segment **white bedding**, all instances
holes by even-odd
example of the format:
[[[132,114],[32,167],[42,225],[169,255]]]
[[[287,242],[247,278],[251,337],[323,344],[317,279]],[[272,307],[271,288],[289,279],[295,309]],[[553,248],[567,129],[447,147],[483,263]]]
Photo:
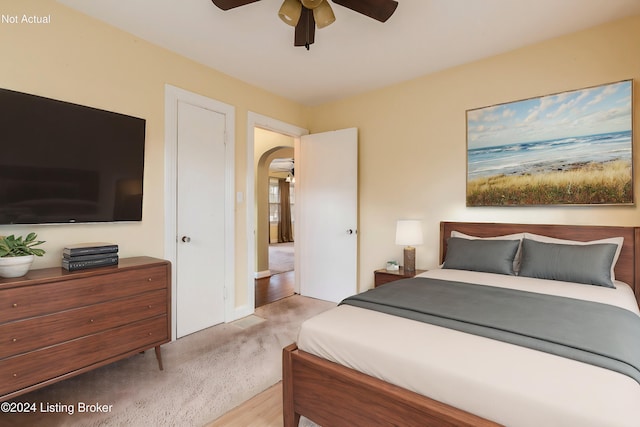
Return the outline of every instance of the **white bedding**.
[[[634,380],[622,374],[587,364],[506,343],[356,307],[343,305],[323,313],[302,324],[297,343],[299,349],[357,370],[507,426],[520,427],[559,426],[602,427],[637,426],[639,421],[636,407],[640,401],[640,385]],[[421,276],[507,287],[608,303],[639,313],[632,290],[624,283],[616,282],[616,289],[528,278],[454,270],[431,270]]]

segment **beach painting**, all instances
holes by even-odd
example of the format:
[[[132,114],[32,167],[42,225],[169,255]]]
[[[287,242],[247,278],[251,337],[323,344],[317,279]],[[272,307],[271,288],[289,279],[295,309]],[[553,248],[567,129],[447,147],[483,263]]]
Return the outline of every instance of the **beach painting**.
[[[632,135],[632,79],[608,84],[471,110],[467,110],[467,206],[600,205],[633,204]]]

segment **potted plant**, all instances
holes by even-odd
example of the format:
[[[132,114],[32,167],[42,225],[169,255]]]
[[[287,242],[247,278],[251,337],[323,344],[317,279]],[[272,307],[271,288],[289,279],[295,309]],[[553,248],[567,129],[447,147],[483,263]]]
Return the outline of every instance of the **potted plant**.
[[[0,277],[9,278],[24,276],[28,271],[35,257],[44,255],[45,251],[42,249],[33,247],[46,242],[37,240],[37,234],[32,232],[25,237],[12,235],[8,236],[0,236]]]

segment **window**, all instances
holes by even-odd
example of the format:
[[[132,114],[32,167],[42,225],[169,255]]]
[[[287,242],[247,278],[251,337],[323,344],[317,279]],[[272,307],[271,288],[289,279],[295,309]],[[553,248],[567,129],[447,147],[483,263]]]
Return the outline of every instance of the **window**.
[[[279,179],[270,177],[269,180],[269,221],[272,223],[278,223],[280,216],[280,202]],[[293,224],[294,218],[293,214],[294,210],[294,193],[295,195],[294,186],[294,182],[290,182],[289,185],[290,196],[291,218]]]
[[[275,223],[279,222],[279,209],[280,205],[279,196],[279,187],[277,178],[269,178],[269,218],[270,222]]]

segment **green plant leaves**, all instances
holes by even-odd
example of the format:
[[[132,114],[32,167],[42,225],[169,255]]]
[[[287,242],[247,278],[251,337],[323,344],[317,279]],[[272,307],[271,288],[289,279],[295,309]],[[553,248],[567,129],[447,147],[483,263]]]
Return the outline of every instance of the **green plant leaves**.
[[[15,235],[5,236],[0,236],[0,257],[13,257],[30,255],[41,256],[45,254],[45,250],[33,247],[45,243],[45,241],[37,241],[37,233],[31,232],[24,239],[23,236],[16,237]]]

